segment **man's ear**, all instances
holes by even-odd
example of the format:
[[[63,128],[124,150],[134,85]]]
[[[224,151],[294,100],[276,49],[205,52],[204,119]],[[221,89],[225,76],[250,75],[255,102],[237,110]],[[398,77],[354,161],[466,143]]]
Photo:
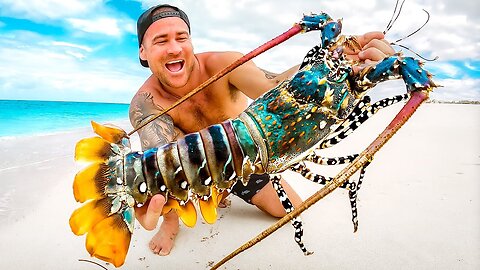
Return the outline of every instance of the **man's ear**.
[[[142,44],[139,49],[139,56],[141,60],[147,61],[145,53],[145,50],[143,44]]]

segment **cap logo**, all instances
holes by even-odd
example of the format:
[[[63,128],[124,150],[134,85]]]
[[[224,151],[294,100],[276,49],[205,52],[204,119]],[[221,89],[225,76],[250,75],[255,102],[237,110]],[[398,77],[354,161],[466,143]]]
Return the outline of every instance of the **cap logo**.
[[[154,15],[152,18],[153,23],[154,22],[160,19],[170,17],[177,17],[181,18],[181,16],[179,12],[177,11],[165,11]]]

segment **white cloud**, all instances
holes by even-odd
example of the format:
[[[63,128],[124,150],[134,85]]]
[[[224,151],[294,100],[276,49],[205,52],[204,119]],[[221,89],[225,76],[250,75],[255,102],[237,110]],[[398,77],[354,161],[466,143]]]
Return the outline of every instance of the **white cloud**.
[[[20,0],[0,0],[0,16],[4,16],[30,20],[39,23],[53,24],[73,27],[74,31],[78,30],[90,33],[95,33],[118,37],[125,33],[136,34],[135,21],[118,12],[113,11],[105,6],[105,0],[90,0],[86,1],[80,0],[36,0],[32,1]]]
[[[436,63],[432,63],[433,69],[435,69],[441,73],[442,73],[448,76],[449,77],[456,77],[460,75],[461,74],[461,70],[458,66],[451,64],[447,62],[438,62]]]
[[[36,35],[30,35],[30,43],[10,42],[9,46],[0,46],[0,95],[1,99],[44,99],[48,97],[53,100],[97,101],[104,102],[119,102],[128,103],[135,92],[141,84],[146,76],[146,70],[141,69],[138,65],[129,59],[116,58],[112,60],[99,58],[95,60],[84,56],[90,50],[88,46],[65,43],[67,49],[62,50],[60,45],[53,48],[47,44],[53,44],[53,41],[43,43],[44,45],[36,46],[30,44],[38,44],[33,39]]]
[[[480,79],[463,78],[461,79],[445,79],[436,81],[441,87],[432,92],[431,99],[443,101],[454,101],[467,100],[471,101],[473,100],[480,101]]]
[[[85,32],[92,33],[98,33],[117,37],[121,35],[121,30],[116,19],[110,18],[97,18],[93,20],[91,19],[76,19],[72,18],[67,20],[74,28],[79,29]]]
[[[0,38],[0,99],[12,91],[21,92],[26,97],[51,95],[66,100],[76,98],[80,100],[117,101],[128,102],[134,92],[148,75],[148,70],[139,66],[136,53],[131,59],[118,59],[118,57],[89,59],[98,49],[87,45],[55,40],[25,32],[14,32]],[[180,7],[190,16],[195,52],[223,50],[234,50],[246,53],[291,27],[293,23],[299,21],[304,13],[325,11],[335,18],[343,18],[343,34],[359,34],[374,30],[383,30],[391,17],[395,3],[391,0],[376,0],[354,1],[347,0],[325,1],[250,0],[224,1],[218,0],[173,0],[167,2]],[[431,70],[452,78],[439,81],[445,87],[437,89],[432,95],[447,99],[479,99],[478,79],[465,77],[461,67],[453,65],[448,61],[465,62],[465,68],[472,68],[468,61],[480,59],[480,36],[475,34],[480,31],[479,1],[461,0],[410,0],[405,2],[402,13],[387,35],[387,40],[394,40],[407,35],[424,23],[426,17],[423,7],[431,13],[430,22],[419,32],[401,43],[428,58],[440,57],[439,61],[427,64]],[[0,15],[65,26],[72,36],[78,37],[79,32],[102,34],[107,38],[125,38],[125,33],[136,34],[135,20],[125,17],[122,11],[111,10],[102,0],[85,1],[81,0],[0,0]],[[307,51],[319,41],[317,32],[299,35],[254,59],[258,66],[276,72],[281,72],[300,62]],[[381,97],[404,92],[403,82],[392,83],[388,82],[371,91]],[[161,3],[157,0],[142,0],[143,9]]]
[[[406,1],[402,12],[392,28],[387,35],[388,40],[395,40],[411,33],[424,23],[427,17],[422,9],[428,10],[431,16],[428,24],[420,32],[400,43],[426,56],[432,58],[437,55],[443,60],[479,58],[480,54],[478,47],[480,43],[480,36],[472,34],[480,29],[478,16],[472,16],[472,12],[460,12],[459,8],[452,8],[452,6],[472,6],[464,1],[443,1],[426,0],[421,2],[413,1]],[[193,21],[202,25],[193,28],[213,28],[218,30],[219,26],[227,31],[234,25],[241,25],[245,32],[256,33],[263,37],[267,38],[269,33],[280,33],[300,18],[301,14],[305,12],[317,12],[324,10],[335,18],[343,18],[344,34],[359,34],[374,30],[384,30],[392,14],[395,1],[353,1],[339,0],[319,3],[314,1],[292,2],[291,4],[279,1],[269,7],[268,17],[257,13],[254,8],[247,10],[239,10],[234,16],[222,21],[213,19],[209,19],[212,23],[208,23],[204,18],[196,20],[196,14],[194,10],[188,10],[188,14],[192,13]],[[439,2],[446,2],[450,10],[441,10],[437,7]],[[263,3],[272,3],[267,0]]]
[[[46,20],[61,19],[64,17],[74,16],[80,14],[90,13],[96,11],[94,10],[103,4],[103,0],[91,0],[87,1],[79,0],[0,0],[0,7],[1,5],[0,14],[4,16],[14,16],[18,18],[28,19],[34,21],[41,21]]]
[[[66,42],[58,41],[52,41],[50,44],[54,46],[67,47],[79,49],[88,52],[92,52],[93,50],[91,47],[83,45],[75,44]]]
[[[474,71],[479,71],[478,67],[473,66],[471,63],[467,62],[464,63],[464,64],[467,69]]]

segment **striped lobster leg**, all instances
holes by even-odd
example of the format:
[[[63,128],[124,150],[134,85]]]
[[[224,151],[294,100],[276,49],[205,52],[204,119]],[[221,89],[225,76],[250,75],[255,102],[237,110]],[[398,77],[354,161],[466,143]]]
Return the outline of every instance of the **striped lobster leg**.
[[[368,165],[367,163],[361,170],[360,173],[359,178],[357,182],[349,180],[349,181],[345,183],[339,188],[348,189],[349,194],[349,198],[351,206],[352,216],[352,222],[354,226],[354,232],[356,232],[358,228],[358,224],[357,197],[357,192],[360,188],[365,174],[365,170]],[[319,184],[325,185],[332,181],[333,178],[314,173],[302,162],[299,162],[291,167],[290,169],[295,172],[300,174],[306,179]],[[318,164],[326,165],[341,164],[351,163],[358,155],[351,155],[346,157],[334,158],[323,158],[319,157],[315,154],[313,154],[308,157],[313,157],[311,161],[316,160],[320,162]]]
[[[402,101],[408,99],[409,95],[407,94],[403,94],[388,98],[383,99],[373,104],[370,104],[370,96],[365,96],[343,123],[337,127],[334,133],[316,149],[322,149],[330,147],[338,143],[358,128],[362,124],[381,109]],[[358,191],[362,183],[365,174],[366,168],[370,163],[368,163],[361,169],[358,181],[349,181],[344,183],[340,188],[348,189],[352,215],[352,222],[354,226],[354,232],[356,232],[358,228],[358,216],[357,203]],[[321,157],[314,151],[306,157],[305,160],[321,165],[338,165],[351,163],[359,154],[355,154],[343,157],[329,158]],[[302,161],[299,163],[294,165],[289,169],[300,174],[305,178],[313,182],[324,185],[331,181],[333,178],[314,173],[309,170]]]
[[[282,178],[280,174],[272,174],[268,176],[270,176],[270,180],[287,214],[293,211],[294,207],[287,195],[280,182]],[[304,255],[309,255],[314,253],[307,250],[302,240],[303,236],[303,225],[302,221],[300,217],[295,217],[292,221],[292,225],[295,231],[294,237],[295,241],[304,253]]]
[[[325,140],[321,143],[318,149],[323,149],[328,148],[338,143],[349,135],[358,128],[362,124],[381,109],[385,108],[392,105],[402,101],[406,101],[410,95],[407,93],[405,94],[399,95],[392,97],[383,99],[374,103],[375,104],[370,104],[370,97],[366,96],[361,100],[357,106],[341,125],[339,125],[333,133]]]

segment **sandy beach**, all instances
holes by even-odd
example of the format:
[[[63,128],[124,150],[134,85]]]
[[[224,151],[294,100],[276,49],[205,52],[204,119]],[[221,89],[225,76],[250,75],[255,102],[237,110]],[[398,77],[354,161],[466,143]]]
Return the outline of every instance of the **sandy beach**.
[[[358,198],[359,230],[354,235],[347,191],[337,190],[303,213],[306,247],[315,253],[306,257],[294,243],[292,227],[288,224],[257,245],[225,264],[221,269],[480,269],[480,105],[424,104],[412,118],[375,157],[368,169]],[[85,237],[77,237],[70,230],[68,220],[73,210],[80,206],[73,198],[72,187],[74,176],[81,166],[73,161],[74,145],[80,139],[94,135],[87,126],[75,132],[31,137],[0,139],[0,269],[101,269],[98,265],[78,260],[83,259],[97,262],[109,269],[116,269],[111,265],[90,257],[85,248]],[[168,257],[161,257],[151,253],[147,245],[153,232],[146,231],[137,224],[123,269],[205,269],[274,223],[276,220],[231,195],[232,206],[219,210],[219,220],[213,225],[205,224],[200,217],[195,228],[189,229],[182,225],[173,251]],[[333,157],[361,152],[383,129],[402,106],[398,104],[380,112],[342,143],[323,152],[325,156]],[[284,175],[302,197],[306,198],[322,187],[287,171]],[[343,167],[337,166],[317,166],[314,171],[333,177]],[[139,150],[138,139],[133,138],[134,149]],[[119,124],[126,129],[131,130],[126,121]]]

